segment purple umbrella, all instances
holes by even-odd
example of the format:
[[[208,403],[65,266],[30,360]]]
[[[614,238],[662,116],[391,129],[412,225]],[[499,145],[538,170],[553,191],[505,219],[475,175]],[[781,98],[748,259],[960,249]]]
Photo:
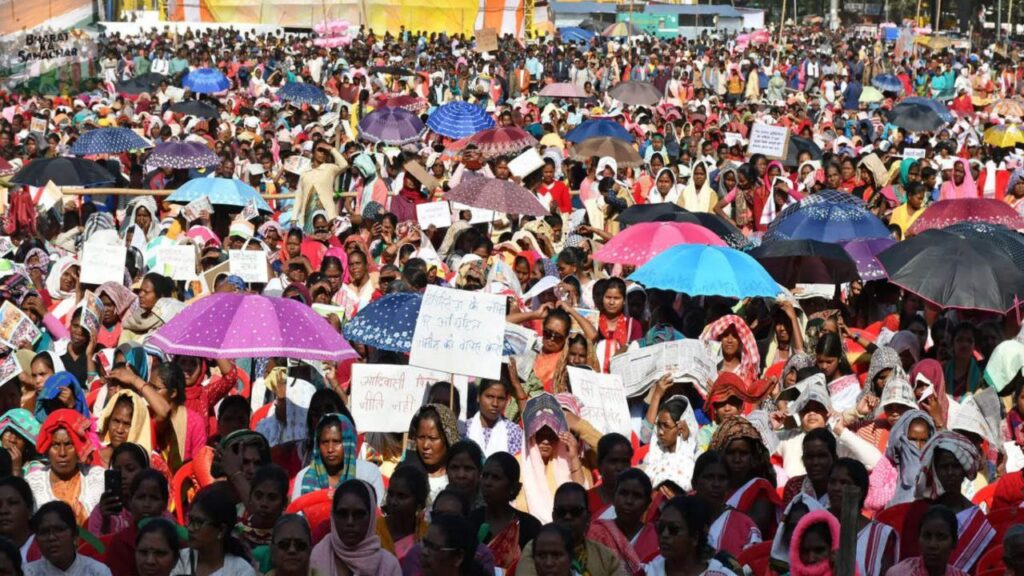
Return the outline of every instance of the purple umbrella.
[[[359,124],[359,132],[362,139],[375,143],[382,142],[386,144],[399,146],[419,140],[425,128],[421,120],[413,113],[402,108],[394,108],[386,107],[375,110],[364,117]]]
[[[145,162],[147,169],[166,167],[177,169],[204,168],[219,165],[220,159],[207,145],[196,142],[164,142],[156,145],[155,149],[150,153]]]
[[[859,274],[862,281],[884,280],[888,279],[888,275],[877,259],[877,254],[894,245],[896,241],[891,238],[870,238],[847,241],[840,243],[846,251],[854,260]]]
[[[472,207],[495,211],[507,214],[527,215],[541,217],[551,214],[530,191],[514,182],[485,177],[465,179],[457,186],[445,195],[446,200],[458,202]]]
[[[291,299],[226,293],[208,296],[190,305],[173,319],[154,333],[149,342],[169,354],[222,359],[269,357],[284,357],[307,360],[340,361],[357,358],[357,354],[348,343],[332,326],[309,307]]]

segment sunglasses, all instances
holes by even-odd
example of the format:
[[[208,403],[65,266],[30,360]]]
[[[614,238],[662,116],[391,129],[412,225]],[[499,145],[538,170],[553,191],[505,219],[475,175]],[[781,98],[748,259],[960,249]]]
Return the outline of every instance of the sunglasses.
[[[285,551],[293,550],[297,552],[304,552],[309,549],[309,544],[307,541],[300,539],[283,539],[275,543],[278,550]]]
[[[554,342],[563,342],[567,337],[566,335],[559,333],[547,329],[543,329],[543,338],[546,339],[551,340]]]

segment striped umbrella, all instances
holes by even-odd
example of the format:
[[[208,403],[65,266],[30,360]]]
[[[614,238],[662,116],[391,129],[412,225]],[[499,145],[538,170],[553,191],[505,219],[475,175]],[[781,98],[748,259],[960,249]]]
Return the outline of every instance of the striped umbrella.
[[[306,104],[318,106],[325,106],[328,102],[328,98],[320,88],[312,84],[297,82],[289,82],[277,91],[277,95],[279,99],[300,104]]]
[[[122,127],[96,128],[83,133],[70,148],[70,153],[77,156],[105,154],[113,154],[149,148],[153,146],[150,142],[140,136],[130,129]]]
[[[458,139],[495,126],[495,121],[483,108],[461,101],[453,101],[438,107],[429,117],[426,124],[435,133],[451,138]]]
[[[386,144],[398,146],[418,141],[424,131],[424,125],[415,114],[405,109],[385,107],[375,110],[364,117],[359,124],[359,135],[361,139],[375,143],[382,142]]]
[[[209,94],[223,92],[229,88],[230,83],[226,77],[220,70],[213,68],[200,68],[190,72],[183,78],[182,85],[193,92],[200,94],[208,93]]]
[[[605,37],[624,37],[642,35],[643,31],[634,25],[624,22],[618,22],[608,26],[602,31],[601,35]]]
[[[145,161],[147,170],[163,167],[178,169],[201,168],[219,165],[220,159],[208,146],[195,142],[166,142],[158,144]]]

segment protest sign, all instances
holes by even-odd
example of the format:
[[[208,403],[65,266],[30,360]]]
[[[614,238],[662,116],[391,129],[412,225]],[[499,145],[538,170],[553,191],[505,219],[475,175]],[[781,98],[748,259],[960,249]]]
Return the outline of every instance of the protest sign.
[[[349,404],[357,429],[362,432],[403,432],[408,430],[412,418],[423,403],[424,394],[427,388],[436,382],[453,380],[450,374],[408,366],[380,364],[353,364],[352,369],[352,381]],[[455,377],[454,383],[462,401],[462,419],[467,403],[468,381],[464,378]]]
[[[90,291],[86,291],[81,302],[78,307],[81,309],[81,317],[80,322],[82,327],[86,329],[89,333],[94,335],[98,333],[103,307],[100,298]]]
[[[751,129],[748,147],[748,154],[761,154],[773,159],[786,159],[790,135],[788,128],[781,126],[775,126],[758,123],[754,123]]]
[[[431,225],[437,228],[445,228],[451,226],[452,222],[451,208],[447,202],[429,202],[416,205],[417,222],[422,230],[427,230]]]
[[[413,338],[409,364],[425,368],[492,379],[499,379],[504,337],[506,300],[503,296],[444,288],[436,286],[428,286],[424,295]]]
[[[495,211],[473,207],[457,202],[451,202],[452,222],[460,219],[460,212],[467,209],[471,214],[470,224],[492,223],[498,215]]]
[[[536,149],[531,147],[509,162],[508,167],[509,171],[515,176],[520,178],[524,178],[544,166],[544,161]]]
[[[0,343],[12,349],[17,349],[23,344],[32,344],[41,336],[41,332],[29,317],[10,301],[5,301],[0,308]]]
[[[175,280],[190,281],[197,278],[196,267],[196,255],[195,248],[191,245],[165,245],[158,248],[156,255],[156,263],[155,270],[161,274],[170,277]]]
[[[922,159],[926,157],[926,150],[921,148],[904,148],[903,153],[903,158]]]
[[[211,201],[207,196],[202,196],[185,205],[181,211],[188,223],[206,217],[208,218],[214,211]]]
[[[616,432],[629,437],[631,429],[631,420],[621,377],[614,374],[603,374],[582,368],[568,367],[568,375],[573,394],[578,397],[583,406],[581,416],[604,434]]]
[[[120,283],[124,282],[127,247],[123,245],[116,245],[87,242],[84,244],[81,265],[80,283],[98,285],[108,281]]]
[[[479,52],[486,52],[497,51],[498,47],[498,39],[496,30],[492,28],[482,28],[484,29],[475,30],[474,34],[476,41],[475,51]]]
[[[225,261],[204,272],[201,277],[201,281],[202,293],[209,294],[214,292],[217,278],[223,275],[230,274],[230,261]]]
[[[231,274],[238,276],[248,283],[257,283],[262,284],[268,282],[267,258],[262,250],[229,250],[229,269]]]

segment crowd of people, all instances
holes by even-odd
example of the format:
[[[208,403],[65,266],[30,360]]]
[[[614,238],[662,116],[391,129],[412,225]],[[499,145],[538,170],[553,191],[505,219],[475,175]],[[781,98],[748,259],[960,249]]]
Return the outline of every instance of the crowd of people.
[[[782,43],[703,34],[695,39],[499,40],[499,50],[482,53],[464,36],[361,29],[342,45],[327,48],[308,35],[211,29],[177,34],[165,31],[100,36],[91,89],[48,95],[0,91],[0,165],[4,234],[0,264],[0,317],[31,324],[2,334],[38,333],[32,340],[4,341],[0,368],[0,574],[57,575],[641,575],[837,574],[841,532],[856,522],[855,573],[865,576],[1024,574],[1024,530],[1015,524],[1024,496],[1024,340],[1016,313],[944,308],[882,278],[744,299],[672,292],[628,280],[636,267],[597,260],[596,253],[630,227],[619,217],[635,207],[665,203],[714,220],[737,247],[756,246],[787,208],[820,194],[846,197],[868,209],[900,243],[932,203],[985,197],[1005,203],[1024,216],[1024,165],[1014,147],[990,143],[985,129],[1021,120],[990,106],[1024,91],[1024,71],[1006,51],[932,50],[815,28],[793,28]],[[406,432],[360,432],[352,415],[353,364],[408,364],[409,355],[350,340],[359,358],[343,362],[168,355],[150,339],[191,305],[216,293],[260,294],[313,307],[338,331],[380,300],[437,286],[507,297],[507,321],[537,335],[538,349],[505,362],[497,379],[473,378],[463,393],[450,380],[431,383]],[[217,156],[207,168],[153,165],[146,150],[88,156],[106,166],[129,196],[75,195],[44,203],[47,188],[19,185],[18,173],[63,155],[89,131],[125,126],[154,144],[193,141]],[[610,373],[615,356],[674,341],[700,343],[667,374],[653,374],[623,401],[631,416],[629,429],[600,430],[572,388],[571,370]],[[535,142],[503,151],[426,130],[411,142],[383,143],[361,121],[396,97],[424,120],[438,107],[457,100],[475,104],[500,128],[520,128]],[[549,212],[544,217],[456,209],[450,227],[420,226],[418,208],[478,178],[521,185]],[[226,270],[199,281],[175,280],[153,260],[158,246],[193,246],[200,274],[224,265],[233,249],[265,254],[269,281],[256,284]],[[220,205],[196,214],[163,194],[206,177],[242,180],[269,198],[269,212]],[[613,120],[638,159],[579,155],[568,131],[595,119]],[[792,162],[747,152],[754,124],[779,125],[813,144]],[[82,251],[88,241],[127,246],[124,280],[90,285]],[[887,112],[910,96],[935,101],[952,120],[928,133],[891,124]],[[182,76],[201,67],[218,69],[228,88],[198,97],[183,87]],[[645,82],[660,93],[657,105],[624,104],[608,93],[626,81]],[[279,89],[295,82],[322,88],[328,104],[309,105],[278,98]],[[865,99],[874,78],[899,78],[899,88]],[[125,81],[160,73],[149,90],[122,91]],[[542,163],[519,175],[516,159],[532,148]],[[557,82],[578,92],[557,99],[539,94]],[[171,110],[183,103],[208,105],[211,115]]]

